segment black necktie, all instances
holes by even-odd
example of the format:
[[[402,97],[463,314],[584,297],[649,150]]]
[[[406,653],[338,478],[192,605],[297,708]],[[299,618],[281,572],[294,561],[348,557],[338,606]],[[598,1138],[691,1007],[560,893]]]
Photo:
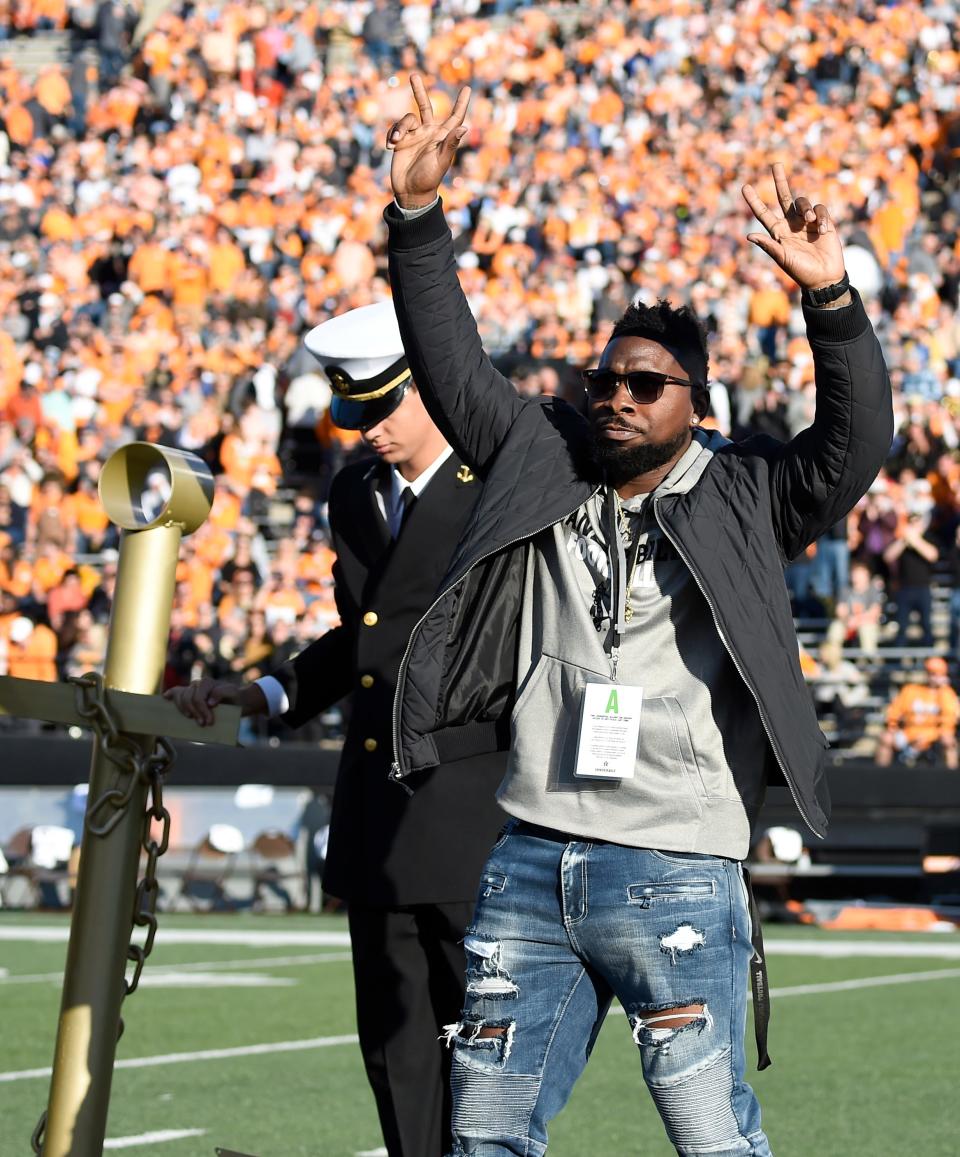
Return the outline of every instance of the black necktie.
[[[416,496],[411,487],[406,487],[401,491],[400,498],[402,508],[400,521],[398,529],[398,537],[407,521],[411,511],[416,501]]]

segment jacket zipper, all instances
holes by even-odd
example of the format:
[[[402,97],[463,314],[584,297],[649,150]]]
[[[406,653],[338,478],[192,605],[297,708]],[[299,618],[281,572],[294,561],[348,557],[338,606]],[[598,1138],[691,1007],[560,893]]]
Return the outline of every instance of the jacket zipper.
[[[825,838],[816,831],[798,797],[793,778],[774,736],[758,693],[748,677],[737,653],[721,629],[716,608],[707,591],[704,581],[677,539],[664,522],[659,511],[659,499],[655,498],[653,504],[655,517],[660,529],[676,550],[693,577],[711,613],[718,636],[755,701],[764,730],[791,793],[796,807],[810,830],[820,838]]]
[[[405,774],[401,766],[402,752],[399,731],[399,717],[406,672],[415,636],[426,619],[437,605],[482,562],[524,540],[529,539],[569,517],[582,505],[592,499],[600,490],[599,485],[583,501],[566,513],[552,520],[538,529],[523,534],[476,559],[457,581],[440,593],[411,631],[399,669],[393,707],[392,728],[395,759],[392,763],[389,778],[397,783],[412,795],[412,789],[402,782]]]

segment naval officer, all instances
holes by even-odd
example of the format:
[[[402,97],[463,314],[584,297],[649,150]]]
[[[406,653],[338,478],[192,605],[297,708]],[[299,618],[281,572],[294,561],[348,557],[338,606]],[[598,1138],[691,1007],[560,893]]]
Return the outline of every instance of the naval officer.
[[[409,635],[431,603],[478,495],[482,483],[455,455],[425,410],[405,357],[392,302],[358,308],[315,327],[304,342],[322,365],[333,390],[331,417],[339,427],[360,430],[375,459],[348,465],[334,478],[329,495],[329,518],[335,552],[335,592],[341,623],[270,675],[244,687],[205,679],[167,693],[188,716],[207,723],[217,702],[239,703],[244,713],[277,715],[296,728],[347,695],[352,702],[334,798],[323,889],[347,902],[353,957],[360,1044],[390,1157],[438,1157],[449,1150],[448,1054],[438,1040],[446,1024],[457,1021],[464,1001],[464,956],[461,941],[472,914],[481,868],[504,818],[493,798],[505,768],[505,756],[482,728],[438,744],[441,763],[413,777],[412,792],[390,780],[394,690]]]

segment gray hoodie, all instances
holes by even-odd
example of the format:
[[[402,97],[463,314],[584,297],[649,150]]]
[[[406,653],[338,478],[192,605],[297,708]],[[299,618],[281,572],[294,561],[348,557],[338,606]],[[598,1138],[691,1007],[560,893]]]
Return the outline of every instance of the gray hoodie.
[[[691,851],[742,859],[748,852],[751,826],[762,802],[768,749],[758,710],[719,637],[711,613],[692,576],[656,522],[649,494],[623,503],[634,536],[640,535],[640,551],[630,596],[631,614],[621,644],[617,682],[642,686],[643,702],[634,778],[621,780],[594,780],[574,777],[582,689],[586,683],[611,681],[606,495],[603,489],[568,518],[538,535],[528,546],[517,672],[518,695],[512,718],[513,742],[507,773],[497,798],[511,816],[585,838],[668,851]],[[724,438],[697,430],[689,448],[657,490],[657,495],[686,492],[696,485]]]

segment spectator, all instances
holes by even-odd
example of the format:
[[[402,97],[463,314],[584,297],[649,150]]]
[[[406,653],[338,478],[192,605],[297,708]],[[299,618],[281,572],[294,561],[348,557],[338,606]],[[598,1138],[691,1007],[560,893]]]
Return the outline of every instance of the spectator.
[[[867,654],[875,654],[878,648],[880,630],[885,602],[881,579],[872,579],[869,569],[865,563],[856,561],[851,565],[849,585],[842,591],[835,610],[835,617],[828,628],[827,641],[841,647],[847,643],[854,642]]]
[[[63,665],[63,673],[65,677],[76,677],[92,671],[102,674],[106,655],[107,633],[104,625],[96,622],[89,610],[85,609],[76,613],[73,640],[66,652]]]
[[[389,0],[375,0],[363,23],[362,36],[367,53],[378,68],[395,68],[399,55],[398,50],[403,37],[399,6]]]
[[[875,760],[878,766],[890,766],[895,752],[902,758],[911,761],[919,755],[941,755],[946,766],[951,769],[959,767],[956,730],[960,714],[960,700],[949,682],[947,661],[941,657],[935,656],[927,659],[924,666],[928,676],[925,682],[910,681],[904,684],[897,693],[887,711],[886,727],[878,742]]]
[[[97,44],[100,58],[100,83],[101,93],[107,92],[119,81],[127,56],[131,35],[137,19],[132,9],[120,0],[102,0],[97,12],[96,23]]]
[[[10,488],[6,484],[0,483],[0,534],[9,542],[19,546],[25,539],[27,511],[16,504],[11,497]]]
[[[57,637],[51,629],[24,616],[20,616],[13,621],[8,629],[7,673],[12,677],[51,682],[57,681],[56,659],[58,648]]]
[[[918,614],[922,634],[920,645],[927,648],[933,645],[931,621],[933,571],[940,554],[931,530],[928,508],[914,506],[909,510],[899,535],[884,551],[884,561],[896,574],[897,633],[894,645],[908,646],[908,629],[913,611]]]
[[[945,561],[948,567],[948,580],[951,588],[950,592],[949,613],[950,617],[949,634],[950,650],[955,658],[960,658],[960,522],[958,522],[948,549],[945,555]]]
[[[47,613],[50,627],[60,635],[66,615],[77,612],[87,606],[88,595],[84,590],[79,571],[72,567],[64,573],[59,583],[47,593]]]
[[[847,587],[849,575],[848,519],[844,518],[817,540],[815,554],[810,581],[815,594],[829,606],[833,607],[841,592]]]
[[[828,640],[820,646],[819,661],[816,672],[812,679],[812,688],[818,715],[829,712],[835,716],[840,735],[845,742],[850,740],[849,730],[854,723],[862,723],[865,716],[865,706],[869,700],[870,694],[867,678],[863,671],[848,659],[844,658],[841,646]]]
[[[881,474],[871,487],[869,492],[857,507],[859,513],[853,534],[854,546],[854,557],[868,567],[871,574],[885,577],[890,573],[885,558],[885,552],[893,542],[899,521],[897,509],[887,479]]]
[[[30,545],[40,549],[51,545],[61,551],[73,551],[76,547],[76,526],[69,509],[65,503],[63,480],[55,475],[47,475],[42,480],[30,509],[27,526],[27,540]]]

